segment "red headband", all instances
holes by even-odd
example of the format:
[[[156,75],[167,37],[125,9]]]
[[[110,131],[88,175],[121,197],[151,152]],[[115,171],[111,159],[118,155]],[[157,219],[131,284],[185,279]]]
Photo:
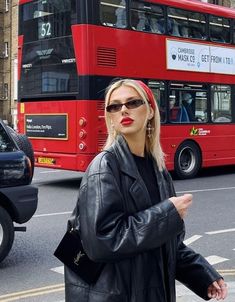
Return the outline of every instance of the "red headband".
[[[154,96],[152,90],[143,82],[139,80],[136,80],[137,83],[142,87],[145,92],[147,96],[148,101],[150,104],[153,110],[157,109],[156,108],[156,104]]]

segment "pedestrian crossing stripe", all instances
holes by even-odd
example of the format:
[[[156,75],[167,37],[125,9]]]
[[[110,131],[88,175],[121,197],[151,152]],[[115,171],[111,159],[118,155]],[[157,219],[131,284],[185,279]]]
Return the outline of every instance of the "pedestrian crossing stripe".
[[[202,237],[202,235],[195,235],[191,237],[185,240],[184,239],[184,244],[187,245],[189,245]]]
[[[229,260],[229,259],[214,255],[212,255],[207,257],[206,256],[206,260],[212,265],[213,265],[224,262]]]
[[[55,267],[51,269],[53,271],[57,273],[64,274],[64,266],[58,266],[60,267]]]

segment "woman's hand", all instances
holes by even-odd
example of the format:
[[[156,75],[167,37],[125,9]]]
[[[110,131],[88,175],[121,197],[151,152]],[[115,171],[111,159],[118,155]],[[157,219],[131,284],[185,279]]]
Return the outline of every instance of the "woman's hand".
[[[209,299],[210,298],[215,298],[217,300],[224,300],[226,298],[227,294],[227,285],[224,281],[223,279],[218,279],[220,280],[215,281],[208,287],[208,291],[207,291]]]
[[[184,195],[177,197],[172,197],[168,199],[173,203],[177,210],[181,218],[184,219],[187,213],[189,206],[191,206],[192,202],[192,194],[184,194]]]

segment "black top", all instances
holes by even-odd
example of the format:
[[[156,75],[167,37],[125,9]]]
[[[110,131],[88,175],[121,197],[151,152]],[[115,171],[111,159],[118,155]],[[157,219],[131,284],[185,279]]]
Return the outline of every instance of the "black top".
[[[160,202],[160,197],[159,188],[158,188],[156,176],[154,171],[153,160],[150,156],[142,157],[133,154],[134,159],[141,177],[143,180],[146,186],[150,196],[152,204],[153,205],[159,202]]]
[[[156,177],[154,170],[153,160],[151,156],[149,155],[150,156],[141,157],[134,154],[132,154],[134,158],[138,170],[146,186],[149,193],[152,204],[153,205],[160,202],[161,201],[160,196],[158,185]],[[165,289],[165,297],[166,301],[170,301],[169,292],[168,272],[167,269],[167,262],[166,247],[164,243],[159,249],[158,251],[159,253],[159,257],[162,258],[163,268],[164,279]]]

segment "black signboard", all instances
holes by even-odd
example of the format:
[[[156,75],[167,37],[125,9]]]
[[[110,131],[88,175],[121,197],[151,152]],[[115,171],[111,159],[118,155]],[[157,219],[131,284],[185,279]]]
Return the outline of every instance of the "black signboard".
[[[60,139],[64,140],[68,138],[67,131],[67,114],[40,114],[40,115],[33,114],[31,115],[25,115],[25,125],[26,135],[31,138],[41,138],[56,139]]]

